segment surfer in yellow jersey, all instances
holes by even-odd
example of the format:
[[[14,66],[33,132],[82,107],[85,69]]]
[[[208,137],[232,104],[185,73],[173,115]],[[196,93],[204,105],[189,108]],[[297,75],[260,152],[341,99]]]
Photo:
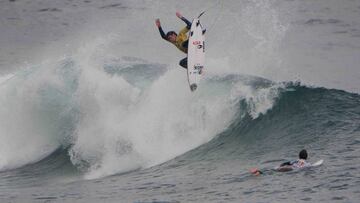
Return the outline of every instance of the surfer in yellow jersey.
[[[187,31],[188,33],[191,27],[191,23],[178,12],[176,12],[176,16],[182,20],[186,23],[186,27],[185,27],[179,31],[179,34],[178,34],[174,31],[170,31],[165,34],[161,26],[160,19],[156,19],[156,26],[158,27],[161,37],[167,41],[173,44],[180,50],[186,54],[187,54],[188,48],[188,40]],[[179,62],[179,65],[187,69],[187,57],[186,57]]]

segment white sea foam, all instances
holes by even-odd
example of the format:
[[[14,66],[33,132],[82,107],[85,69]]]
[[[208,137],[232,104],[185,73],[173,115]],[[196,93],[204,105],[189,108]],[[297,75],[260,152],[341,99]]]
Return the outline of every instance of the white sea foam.
[[[145,89],[141,90],[129,83],[121,76],[112,76],[97,67],[103,61],[90,56],[94,53],[99,54],[98,44],[93,46],[89,45],[78,55],[82,69],[79,88],[76,93],[80,109],[81,118],[74,136],[74,143],[70,153],[74,164],[80,166],[84,163],[88,171],[86,178],[95,178],[134,169],[152,166],[171,159],[210,140],[220,132],[226,128],[236,112],[235,107],[229,97],[222,97],[229,94],[229,90],[221,95],[215,95],[205,86],[195,93],[191,93],[188,86],[183,84],[186,79],[184,70],[179,68],[171,69]],[[98,42],[103,46],[103,39]]]
[[[25,70],[14,76],[8,76],[6,80],[0,86],[0,121],[0,170],[3,170],[17,167],[40,160],[52,152],[61,145],[62,139],[67,135],[61,130],[67,127],[62,126],[69,110],[66,105],[68,101],[65,94],[63,94],[64,87],[60,77],[53,68],[47,68],[49,64],[43,64],[43,65]]]

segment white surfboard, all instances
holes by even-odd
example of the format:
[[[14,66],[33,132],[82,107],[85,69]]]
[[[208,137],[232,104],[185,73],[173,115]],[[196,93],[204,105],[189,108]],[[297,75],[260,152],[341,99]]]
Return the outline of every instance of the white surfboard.
[[[205,56],[205,38],[203,29],[201,24],[200,23],[199,17],[193,20],[189,35],[188,53],[187,66],[187,70],[188,80],[190,88],[191,91],[195,91],[197,88],[204,70]]]
[[[316,167],[322,165],[324,160],[322,159],[310,165],[313,167]]]
[[[298,170],[311,167],[317,167],[322,165],[324,161],[325,160],[321,159],[319,160],[314,163],[312,163],[308,166],[300,168],[296,168],[295,170]],[[277,166],[273,169],[279,171],[280,168],[282,168],[281,166]],[[291,170],[295,169],[293,167],[292,169],[289,170]],[[291,168],[291,166],[289,167]]]

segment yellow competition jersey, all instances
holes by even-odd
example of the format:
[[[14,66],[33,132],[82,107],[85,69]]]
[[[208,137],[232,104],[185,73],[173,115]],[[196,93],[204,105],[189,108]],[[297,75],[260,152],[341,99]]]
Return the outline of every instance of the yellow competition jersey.
[[[176,42],[174,43],[173,43],[178,49],[187,54],[187,47],[184,47],[182,46],[184,42],[188,40],[187,32],[189,32],[189,29],[186,27],[182,29],[179,33],[176,38]]]

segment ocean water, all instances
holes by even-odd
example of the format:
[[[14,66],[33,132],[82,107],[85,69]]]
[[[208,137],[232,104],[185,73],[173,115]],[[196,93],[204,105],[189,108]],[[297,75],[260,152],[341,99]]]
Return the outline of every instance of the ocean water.
[[[0,202],[249,202],[359,202],[360,196],[360,0],[318,0],[314,1],[288,0],[165,1],[155,0],[82,1],[2,0],[0,4],[0,181]],[[203,10],[202,23],[207,29],[206,65],[204,78],[195,93],[189,90],[185,71],[177,63],[185,56],[172,45],[161,40],[154,20],[159,17],[165,31],[181,29],[185,25],[174,16],[177,10],[190,20]],[[250,168],[272,169],[284,161],[296,159],[299,151],[304,148],[308,151],[311,164],[323,158],[324,164],[318,167],[283,173],[272,172],[261,176],[254,176],[249,173]]]

